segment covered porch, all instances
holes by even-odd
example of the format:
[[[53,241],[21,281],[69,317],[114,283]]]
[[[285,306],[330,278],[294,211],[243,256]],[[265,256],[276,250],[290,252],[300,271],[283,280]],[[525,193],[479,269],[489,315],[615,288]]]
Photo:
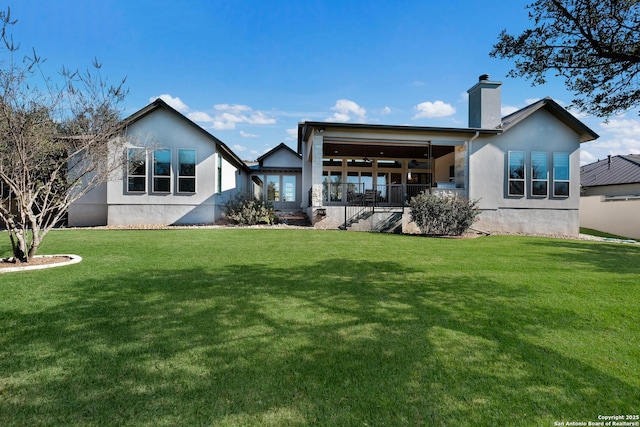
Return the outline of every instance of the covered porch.
[[[407,146],[376,144],[350,144],[330,141],[323,143],[322,170],[322,206],[335,206],[352,205],[390,207],[398,207],[405,206],[411,198],[424,191],[433,192],[445,190],[464,193],[464,182],[456,183],[455,145],[434,145],[428,142],[417,145]]]
[[[299,151],[302,155],[303,165],[303,188],[308,191],[307,214],[316,221],[334,224],[348,222],[344,218],[349,216],[348,207],[371,208],[370,212],[402,212],[411,199],[422,192],[448,192],[467,197],[467,141],[475,136],[475,130],[443,129],[401,126],[318,123],[305,122],[299,126]]]

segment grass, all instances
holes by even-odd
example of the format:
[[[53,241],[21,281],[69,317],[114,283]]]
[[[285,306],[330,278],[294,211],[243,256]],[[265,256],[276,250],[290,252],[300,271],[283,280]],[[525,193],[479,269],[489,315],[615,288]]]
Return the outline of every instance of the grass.
[[[77,253],[84,258],[80,264],[46,270],[0,275],[0,425],[128,426],[197,425],[233,426],[270,425],[372,425],[550,426],[563,421],[596,421],[599,414],[638,414],[640,398],[640,246],[511,236],[493,236],[467,240],[310,230],[222,229],[214,230],[60,230],[49,234],[41,253]],[[0,255],[10,248],[0,240]]]

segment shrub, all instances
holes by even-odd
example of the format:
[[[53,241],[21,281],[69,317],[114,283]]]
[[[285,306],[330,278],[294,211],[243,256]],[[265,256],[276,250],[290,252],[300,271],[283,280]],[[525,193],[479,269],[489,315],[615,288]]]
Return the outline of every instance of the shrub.
[[[477,201],[471,201],[453,194],[436,195],[423,192],[411,199],[410,204],[412,220],[417,224],[423,234],[457,236],[464,234],[472,225],[476,221],[479,210],[477,207]]]
[[[272,204],[263,200],[247,194],[238,194],[225,202],[223,206],[224,216],[233,223],[245,225],[266,224],[273,224],[276,218]]]

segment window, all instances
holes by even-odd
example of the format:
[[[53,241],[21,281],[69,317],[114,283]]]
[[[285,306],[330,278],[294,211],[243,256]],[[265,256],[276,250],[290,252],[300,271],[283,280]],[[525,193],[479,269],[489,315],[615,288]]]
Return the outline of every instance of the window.
[[[283,202],[296,202],[296,176],[292,175],[284,175],[283,178]]]
[[[548,176],[549,172],[548,167],[548,153],[544,152],[531,152],[531,195],[537,197],[546,197],[548,194]]]
[[[153,192],[163,193],[167,193],[171,191],[170,179],[171,173],[171,149],[160,149],[154,151],[153,156]]]
[[[146,192],[146,153],[144,148],[129,148],[127,151],[127,192]]]
[[[568,153],[553,153],[553,197],[569,197],[570,177],[570,162]]]
[[[517,151],[510,151],[508,154],[508,196],[524,196],[525,190],[525,152]]]
[[[270,175],[272,176],[267,176],[266,180],[267,190],[267,201],[280,201],[280,175]]]
[[[196,151],[191,149],[180,149],[178,152],[178,192],[191,193],[196,193]]]

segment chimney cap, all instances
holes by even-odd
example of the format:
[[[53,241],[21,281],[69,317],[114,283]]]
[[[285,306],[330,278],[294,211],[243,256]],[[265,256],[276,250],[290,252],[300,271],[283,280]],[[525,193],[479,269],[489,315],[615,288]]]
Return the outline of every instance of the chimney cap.
[[[479,81],[488,81],[489,79],[489,74],[483,74],[479,76]]]

